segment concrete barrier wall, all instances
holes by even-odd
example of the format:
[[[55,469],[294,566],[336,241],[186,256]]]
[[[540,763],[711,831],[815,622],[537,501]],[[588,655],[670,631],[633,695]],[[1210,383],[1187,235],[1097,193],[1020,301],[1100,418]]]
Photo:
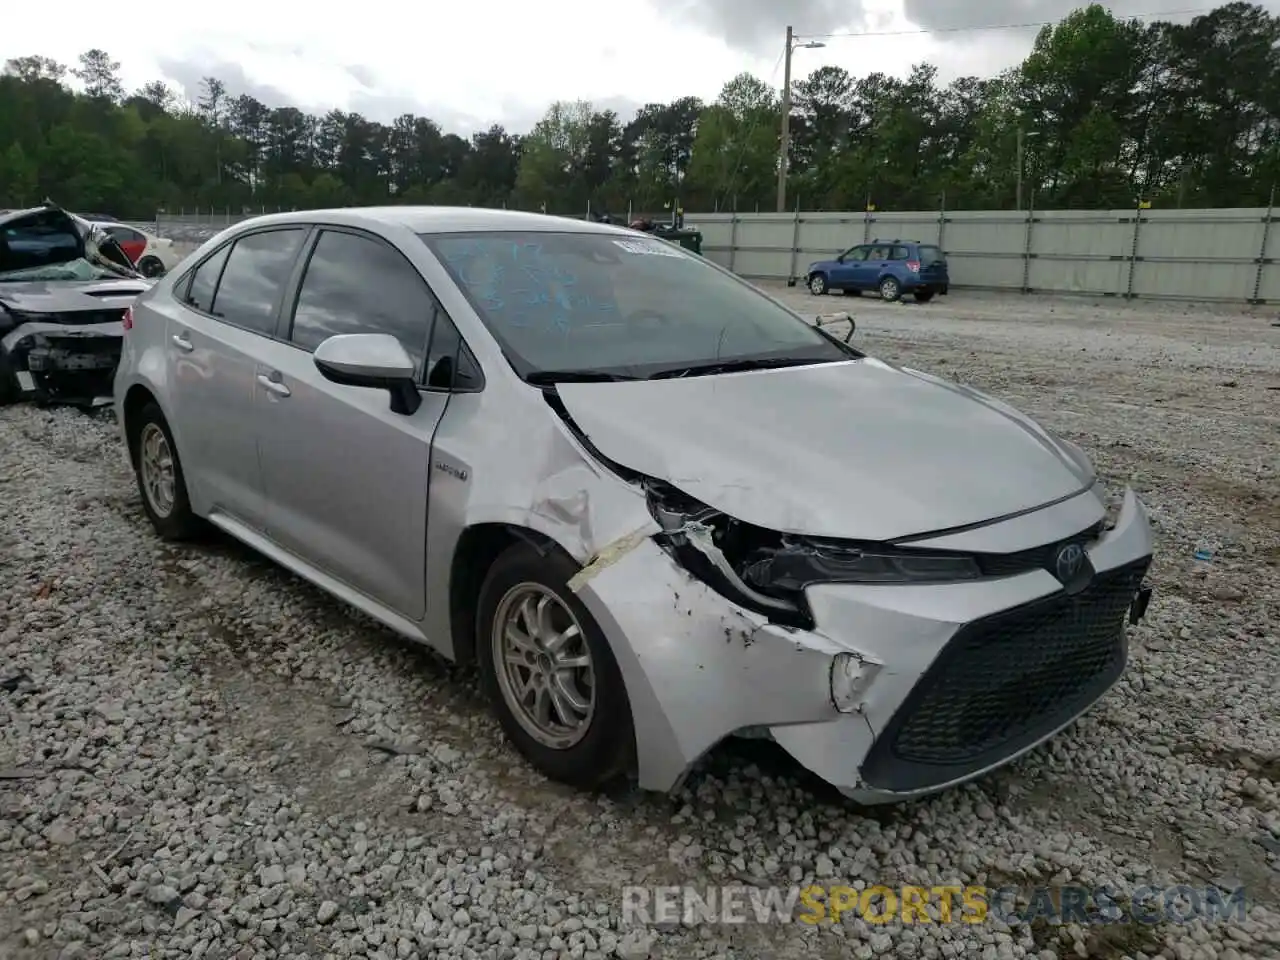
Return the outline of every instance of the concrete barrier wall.
[[[768,279],[803,277],[810,262],[831,257],[851,246],[870,240],[908,239],[939,245],[946,254],[953,286],[1029,292],[1255,303],[1280,302],[1280,231],[1273,229],[1273,210],[1238,208],[1205,210],[1003,211],[686,215],[686,224],[703,230],[705,255],[745,277]]]

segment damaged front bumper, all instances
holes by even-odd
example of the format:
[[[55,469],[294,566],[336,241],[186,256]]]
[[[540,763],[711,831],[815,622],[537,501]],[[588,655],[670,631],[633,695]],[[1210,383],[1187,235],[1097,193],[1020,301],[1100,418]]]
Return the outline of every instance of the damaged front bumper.
[[[739,606],[690,575],[651,539],[632,540],[627,550],[574,585],[612,644],[632,702],[641,787],[664,792],[677,787],[693,763],[727,736],[762,733],[784,747],[799,763],[860,803],[904,800],[953,786],[1004,765],[1054,735],[1091,707],[1118,680],[1127,662],[1126,620],[1141,617],[1151,593],[1142,584],[1153,551],[1150,525],[1143,504],[1128,490],[1114,526],[1085,548],[1095,573],[1089,586],[1070,595],[1047,569],[967,582],[927,584],[829,584],[806,588],[814,628],[782,626]]]
[[[123,327],[121,323],[72,324],[31,322],[20,325],[0,339],[0,359],[17,386],[15,399],[90,407],[106,406],[111,403],[114,374],[121,354]]]

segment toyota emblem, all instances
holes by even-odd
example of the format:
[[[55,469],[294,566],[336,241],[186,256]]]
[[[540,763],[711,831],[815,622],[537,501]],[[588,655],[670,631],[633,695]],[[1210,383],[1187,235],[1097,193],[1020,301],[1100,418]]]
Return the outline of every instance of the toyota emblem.
[[[1083,548],[1079,543],[1067,543],[1060,548],[1055,559],[1055,571],[1058,579],[1065,584],[1069,582],[1080,572],[1085,556]]]

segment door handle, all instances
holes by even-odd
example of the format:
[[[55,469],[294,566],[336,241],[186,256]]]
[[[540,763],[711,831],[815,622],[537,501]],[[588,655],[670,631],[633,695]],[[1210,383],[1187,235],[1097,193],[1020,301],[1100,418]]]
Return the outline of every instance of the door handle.
[[[272,376],[264,375],[258,375],[257,380],[263,387],[273,394],[280,397],[287,397],[291,395],[291,392],[287,386],[277,378],[280,375],[276,374]]]
[[[185,352],[190,352],[194,349],[193,345],[189,339],[187,334],[176,334],[172,336],[172,341],[174,345]]]

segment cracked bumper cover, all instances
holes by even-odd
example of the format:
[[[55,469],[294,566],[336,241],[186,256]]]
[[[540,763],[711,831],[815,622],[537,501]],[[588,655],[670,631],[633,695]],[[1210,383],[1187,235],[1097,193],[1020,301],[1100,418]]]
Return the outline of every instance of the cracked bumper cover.
[[[49,323],[28,323],[14,329],[0,341],[0,347],[16,380],[19,398],[46,401],[98,403],[108,402],[112,392],[112,383],[121,352],[123,327],[118,323],[80,325]]]
[[[1095,684],[1067,704],[1068,714],[1043,717],[1048,722],[979,763],[956,766],[953,777],[939,764],[927,776],[886,762],[888,731],[901,724],[903,708],[937,659],[969,624],[1062,596],[1062,585],[1045,570],[968,583],[917,585],[832,584],[808,588],[808,598],[817,626],[813,631],[778,626],[734,604],[683,572],[652,540],[643,540],[578,587],[579,594],[610,640],[626,683],[635,723],[640,784],[664,792],[678,786],[691,765],[728,735],[763,731],[805,767],[860,803],[879,803],[928,794],[977,777],[1022,755],[1070,724],[1113,684],[1125,666],[1125,641],[1118,635],[1114,656]],[[1115,577],[1129,569],[1140,579],[1153,549],[1147,512],[1132,491],[1127,491],[1115,525],[1086,550],[1098,578]],[[839,713],[831,698],[832,663],[837,654],[850,654],[869,666],[860,680],[862,699],[855,713]],[[1136,590],[1124,601],[1131,620],[1142,615],[1150,590]]]

